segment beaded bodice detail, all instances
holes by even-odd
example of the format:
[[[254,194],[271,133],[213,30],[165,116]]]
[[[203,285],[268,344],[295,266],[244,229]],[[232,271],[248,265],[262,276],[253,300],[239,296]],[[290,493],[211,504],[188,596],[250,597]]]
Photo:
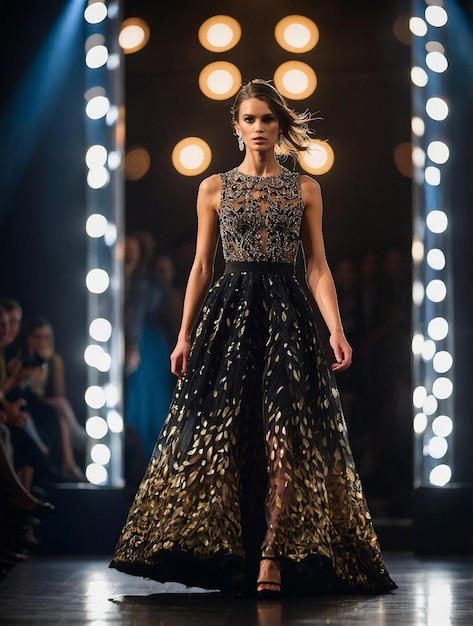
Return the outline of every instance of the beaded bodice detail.
[[[300,245],[301,222],[304,209],[300,191],[300,175],[285,168],[278,175],[263,177],[245,175],[235,168],[227,172],[221,173],[222,189],[219,213],[220,234],[225,262],[241,261],[245,262],[258,261],[295,263]]]

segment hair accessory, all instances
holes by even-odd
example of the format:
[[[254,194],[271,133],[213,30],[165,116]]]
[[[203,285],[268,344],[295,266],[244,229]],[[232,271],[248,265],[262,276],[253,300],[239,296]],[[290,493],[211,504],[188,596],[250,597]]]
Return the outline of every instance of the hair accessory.
[[[241,134],[237,134],[238,146],[240,151],[243,151],[244,149],[244,142]]]

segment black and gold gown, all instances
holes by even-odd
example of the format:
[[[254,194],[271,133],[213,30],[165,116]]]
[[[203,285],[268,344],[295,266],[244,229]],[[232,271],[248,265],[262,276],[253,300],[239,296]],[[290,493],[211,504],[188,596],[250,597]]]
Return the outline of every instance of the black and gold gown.
[[[329,592],[382,593],[397,588],[387,572],[352,455],[335,379],[324,355],[310,305],[295,275],[303,211],[299,175],[285,168],[276,176],[258,177],[242,174],[236,168],[221,175],[222,187],[219,222],[226,271],[212,285],[196,323],[187,374],[177,382],[166,420],[120,536],[110,566],[122,572],[163,582],[173,581],[200,588],[247,594],[254,590],[261,555],[280,557],[284,593],[309,595]]]

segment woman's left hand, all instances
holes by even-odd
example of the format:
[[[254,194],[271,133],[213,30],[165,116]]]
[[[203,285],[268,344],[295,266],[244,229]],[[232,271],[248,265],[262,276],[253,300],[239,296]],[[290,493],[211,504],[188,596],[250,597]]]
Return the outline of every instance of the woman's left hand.
[[[338,371],[342,371],[348,368],[352,362],[352,349],[345,337],[344,333],[341,331],[336,331],[330,335],[330,344],[334,352],[336,362],[332,364],[332,369],[334,372]]]

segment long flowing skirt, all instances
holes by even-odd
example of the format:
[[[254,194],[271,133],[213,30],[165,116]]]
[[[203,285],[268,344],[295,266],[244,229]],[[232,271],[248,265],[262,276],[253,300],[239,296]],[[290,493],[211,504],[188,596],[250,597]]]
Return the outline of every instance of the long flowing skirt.
[[[228,268],[210,290],[197,322],[187,375],[177,381],[170,407],[143,479],[131,507],[109,567],[162,582],[173,581],[206,589],[247,592],[254,588],[261,555],[280,558],[284,593],[308,595],[327,592],[385,592],[397,588],[387,572],[352,455],[335,379],[325,357],[310,305],[290,266],[278,264],[239,265],[240,269]]]

